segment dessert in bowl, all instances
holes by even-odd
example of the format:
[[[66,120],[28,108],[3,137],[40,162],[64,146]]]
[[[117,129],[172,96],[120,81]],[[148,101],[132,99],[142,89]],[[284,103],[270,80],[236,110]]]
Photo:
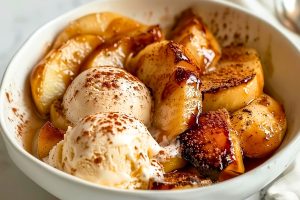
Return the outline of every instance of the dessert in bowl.
[[[86,5],[63,16],[46,25],[34,34],[22,48],[12,61],[3,81],[1,92],[2,109],[1,124],[4,132],[4,136],[10,156],[23,171],[36,182],[59,198],[67,199],[82,198],[87,196],[91,199],[101,197],[137,199],[142,198],[166,198],[179,199],[183,197],[212,199],[221,198],[244,198],[263,187],[281,173],[293,159],[288,154],[294,154],[298,149],[299,137],[298,133],[299,125],[295,117],[299,114],[299,108],[296,102],[299,97],[294,90],[298,84],[296,76],[299,70],[296,65],[299,55],[298,50],[277,30],[265,22],[238,8],[229,4],[212,1],[195,1],[170,3],[171,1],[144,2],[140,1],[128,1],[126,4],[118,1],[102,1]],[[173,24],[174,16],[178,16],[182,11],[192,6],[194,12],[202,18],[219,42],[222,47],[234,44],[242,44],[257,50],[263,67],[266,92],[284,105],[288,124],[288,130],[282,144],[270,158],[249,172],[229,180],[204,187],[181,190],[149,191],[114,189],[103,185],[98,186],[62,172],[44,163],[28,153],[36,132],[44,123],[38,115],[32,102],[29,80],[29,75],[34,67],[44,56],[48,44],[54,42],[58,33],[72,21],[88,14],[96,12],[113,11],[133,18],[146,24],[160,24],[164,30]],[[163,95],[158,83],[160,79],[153,78],[159,73],[164,73],[163,69],[156,72],[149,79],[146,72],[149,63],[154,66],[166,65],[171,56],[165,57],[173,49],[181,50],[180,66],[191,71],[197,66],[186,62],[186,54],[176,42],[182,40],[180,33],[178,38],[173,38],[175,42],[161,41],[147,46],[140,50],[126,66],[133,66],[128,71],[137,76],[152,92],[150,96]],[[185,123],[179,120],[180,110],[175,110],[175,124],[163,120],[167,117],[160,116],[176,106],[169,107],[170,103],[162,104],[154,97],[154,119],[152,123],[156,127],[163,127],[165,132],[173,132],[165,137],[165,133],[159,135],[156,140],[161,141],[165,138],[169,140],[179,135],[180,140],[184,150],[188,149],[192,138],[206,131],[201,129],[203,125],[194,127],[186,131]],[[201,93],[193,92],[190,105],[195,105],[202,98],[204,102],[202,109],[205,114],[200,116],[199,121],[201,125],[211,121],[216,121],[215,117],[224,122],[228,122],[229,115],[227,111],[219,110],[217,115],[210,112],[216,104],[208,99],[218,98],[218,92],[210,93],[210,80],[218,77],[213,71],[199,77],[195,73],[191,76],[181,78],[185,83],[188,79],[192,84],[180,86],[185,89],[194,90],[199,82],[206,86]],[[259,97],[263,91],[258,92],[251,88],[258,88],[261,83],[260,71],[255,68],[255,73],[247,74],[250,78],[246,85],[253,83],[246,90],[250,95],[254,95],[257,100],[253,101],[242,96],[228,95],[231,103],[227,105],[223,105],[221,100],[217,105],[227,106],[227,110],[232,113],[232,124],[236,129],[240,129],[240,116],[257,111],[258,102],[272,103],[268,96]],[[71,125],[72,129],[68,130],[64,140],[64,155],[71,158],[73,154],[67,148],[72,137],[80,132],[83,118],[70,115],[69,121],[77,125]],[[72,97],[77,93],[84,92],[82,87],[77,92],[76,85],[72,87],[73,83],[79,82],[76,77],[66,93],[74,93],[64,97],[62,105],[75,105],[71,111],[78,108]],[[124,108],[124,112],[130,112],[131,106],[137,106],[137,113],[131,121],[138,120],[143,122],[138,132],[143,132],[149,124],[149,117],[142,115],[138,115],[139,104],[128,105],[128,109]],[[255,149],[251,148],[251,141],[240,144],[246,157],[260,157]],[[147,92],[141,104],[145,113],[149,110]],[[43,105],[37,109],[40,114],[51,112],[51,108]],[[187,160],[199,160],[186,151],[181,152]],[[234,62],[221,57],[223,67],[233,73],[232,69],[227,69],[228,62]],[[201,169],[205,176],[215,177],[213,171]],[[91,44],[102,43],[100,39],[89,37]],[[268,155],[269,148],[261,148],[260,153]],[[49,153],[54,158],[59,145]],[[197,167],[205,166],[200,162],[190,162]],[[135,63],[139,63],[141,71],[135,71]],[[237,50],[224,49],[225,55]],[[232,144],[230,148],[237,152],[241,151]],[[248,105],[247,112],[237,110]],[[162,56],[153,62],[152,55]],[[175,74],[185,74],[186,70],[179,70]],[[247,186],[236,189],[236,187],[247,182]],[[157,146],[156,142],[152,140],[150,147]],[[93,117],[99,117],[108,114],[100,113]],[[82,169],[78,171],[79,177],[84,173]],[[253,55],[248,49],[245,55]],[[238,102],[247,102],[242,107]],[[85,70],[93,73],[94,68]],[[232,135],[231,144],[236,141]],[[200,57],[193,63],[201,62]],[[123,114],[117,114],[120,118],[124,118]],[[106,109],[100,106],[94,109]],[[60,46],[60,41],[53,44]],[[155,49],[162,49],[161,54]],[[61,139],[58,133],[57,142]],[[232,161],[225,164],[229,167]],[[174,85],[170,84],[170,88],[174,89]],[[106,67],[97,69],[103,71]],[[177,101],[178,106],[183,102]],[[136,95],[129,95],[129,99]],[[142,137],[149,137],[147,133]],[[171,95],[166,92],[167,98]],[[114,148],[106,146],[109,150]],[[214,57],[219,57],[217,52]],[[35,94],[32,98],[36,101]],[[243,52],[242,48],[237,52]],[[132,128],[129,122],[128,128]],[[139,59],[142,57],[150,59]],[[154,184],[159,186],[160,182]],[[119,82],[126,82],[126,79]]]

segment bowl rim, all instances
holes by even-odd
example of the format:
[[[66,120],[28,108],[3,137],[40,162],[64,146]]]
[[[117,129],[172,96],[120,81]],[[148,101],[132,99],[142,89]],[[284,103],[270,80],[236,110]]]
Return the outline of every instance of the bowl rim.
[[[288,151],[291,147],[295,147],[292,152],[295,153],[300,150],[300,131],[297,132],[295,139],[289,142],[288,145],[282,148],[269,158],[257,167],[235,178],[203,187],[199,187],[181,190],[132,190],[116,188],[102,185],[98,185],[87,181],[59,170],[43,162],[28,152],[20,145],[15,142],[10,135],[4,120],[5,116],[2,112],[0,115],[0,131],[5,141],[5,145],[9,144],[16,151],[37,166],[46,170],[57,176],[85,187],[90,187],[94,189],[103,190],[120,193],[138,195],[138,194],[143,195],[156,193],[163,194],[171,194],[197,192],[219,189],[227,184],[238,185],[237,183],[242,183],[246,176],[257,176],[260,168],[268,167],[268,164],[279,158]],[[22,44],[14,54],[8,63],[1,80],[0,93],[1,97],[4,97],[4,83],[8,82],[8,78],[7,76],[12,68],[14,61],[19,55],[23,48],[42,31],[58,21],[68,16],[94,4],[98,4],[102,2],[108,2],[109,0],[95,0],[91,2],[81,5],[66,12],[52,19],[46,23],[40,26],[34,31],[30,35]],[[265,19],[253,13],[249,10],[232,2],[219,0],[202,0],[197,3],[204,3],[218,4],[225,7],[226,6],[236,12],[243,13],[256,20],[276,32],[285,39],[285,42],[291,46],[291,48],[300,53],[300,50],[284,32],[277,26],[269,22]],[[4,106],[4,98],[0,98],[0,105]],[[109,1],[119,1],[117,0],[111,0]]]

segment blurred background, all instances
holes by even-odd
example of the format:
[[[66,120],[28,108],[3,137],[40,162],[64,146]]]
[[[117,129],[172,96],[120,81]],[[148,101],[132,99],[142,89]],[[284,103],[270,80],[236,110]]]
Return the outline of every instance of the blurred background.
[[[89,2],[89,0],[53,0],[49,1],[33,0],[0,0],[0,22],[1,26],[0,49],[0,75],[1,79],[9,61],[17,50],[34,31],[39,27],[49,21],[71,9],[85,3]],[[15,166],[10,159],[9,159],[1,137],[0,138],[0,199],[57,199],[38,186],[29,179],[19,170]],[[257,13],[264,13],[265,18],[275,21],[274,14],[274,0],[231,0],[231,1],[239,4]],[[293,34],[287,31],[287,34],[291,35],[291,37],[298,37]],[[254,195],[256,196],[250,199],[258,199],[258,195]],[[37,176],[42,176],[42,174],[37,174]]]

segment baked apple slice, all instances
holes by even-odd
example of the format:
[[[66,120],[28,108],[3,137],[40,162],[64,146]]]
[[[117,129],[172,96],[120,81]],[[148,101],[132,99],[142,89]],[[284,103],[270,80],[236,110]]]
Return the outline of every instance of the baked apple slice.
[[[42,126],[38,133],[37,140],[37,157],[41,159],[47,156],[52,148],[60,141],[64,138],[64,131],[63,131],[60,129],[54,127],[52,123],[48,121]]]
[[[105,39],[105,40],[110,39],[119,35],[126,34],[137,29],[146,28],[146,26],[134,20],[124,16],[115,13],[109,12],[104,12],[100,13],[94,13],[83,16],[70,23],[68,26],[59,33],[54,43],[52,48],[57,48],[61,46],[65,42],[71,38],[80,35],[85,34],[89,34],[98,35]]]
[[[187,161],[182,158],[178,156],[176,157],[171,157],[162,162],[159,163],[163,166],[164,170],[164,172],[169,173],[167,172],[171,172],[171,171],[180,169],[186,166],[187,162]]]
[[[31,74],[30,78],[32,95],[33,99],[38,111],[44,117],[49,113],[52,102],[56,99],[60,98],[64,93],[67,87],[73,79],[79,72],[80,66],[86,57],[103,41],[100,37],[92,35],[81,35],[71,39],[62,45],[59,49],[50,51],[45,58],[44,58],[36,65]]]
[[[181,169],[186,166],[187,162],[186,160],[181,157],[179,149],[180,147],[180,145],[178,141],[175,140],[170,144],[159,143],[164,147],[164,153],[159,156],[159,163],[163,166],[164,170],[165,174],[166,173],[176,170]],[[168,141],[163,141],[166,142]]]
[[[215,181],[219,179],[220,172],[224,170],[228,166],[232,163],[237,162],[236,164],[242,166],[235,169],[242,169],[242,170],[237,173],[243,173],[243,161],[236,158],[242,158],[242,153],[240,149],[238,140],[234,139],[236,133],[232,128],[230,123],[229,114],[225,109],[220,109],[220,110],[208,112],[209,113],[202,113],[198,119],[192,127],[177,137],[180,143],[181,155],[194,166],[195,166],[204,177],[208,177]],[[234,170],[234,165],[231,169]]]
[[[230,112],[235,111],[245,106],[263,93],[263,87],[264,83],[263,78],[263,72],[260,60],[255,50],[251,49],[236,47],[238,48],[225,48],[223,51],[223,55],[215,70],[206,74],[201,77],[202,84],[201,88],[203,95],[203,110],[204,112],[225,108]]]
[[[148,45],[154,42],[161,40],[162,34],[161,30],[159,26],[151,26],[144,31],[140,30],[132,32],[112,40],[106,42],[98,47],[87,59],[83,65],[82,71],[91,68],[95,67],[108,66],[113,66],[117,67],[124,68],[127,60],[130,56],[135,55],[141,50]]]
[[[162,41],[149,45],[132,58],[127,66],[127,70],[138,77],[152,92],[154,99],[154,117],[153,126],[161,131],[161,136],[157,137],[160,141],[164,136],[170,141],[188,128],[190,120],[201,112],[201,101],[200,82],[198,75],[199,70],[193,61],[193,57],[185,50],[183,46],[171,41]]]
[[[220,68],[230,66],[237,66],[239,65],[247,67],[254,70],[254,71],[258,78],[259,87],[262,88],[264,87],[264,78],[263,69],[258,52],[255,49],[241,46],[233,46],[231,47],[227,47],[223,48],[222,55],[220,61],[216,67],[216,68]]]
[[[223,181],[237,176],[242,174],[245,172],[245,168],[243,160],[243,154],[239,152],[242,152],[242,148],[241,148],[239,139],[237,136],[237,132],[234,130],[231,131],[235,132],[230,134],[233,145],[233,150],[235,158],[220,174],[219,179],[219,181]]]
[[[269,155],[277,149],[281,143],[286,132],[287,124],[285,113],[283,107],[277,102],[269,96],[264,94],[258,98],[245,107],[233,113],[231,119],[232,124],[237,133],[245,156],[253,158],[259,158],[264,157]]]
[[[200,17],[195,14],[192,9],[188,9],[184,11],[179,17],[171,32],[171,39],[181,44],[186,48],[193,54],[196,59],[196,64],[201,67],[202,71],[204,72],[208,70],[209,66],[214,66],[218,61],[221,55],[221,48],[216,39],[207,27],[203,22]]]
[[[72,125],[71,124],[66,118],[63,112],[62,101],[61,99],[57,99],[51,104],[50,113],[50,120],[54,126],[55,127],[63,130],[67,130],[68,126]]]

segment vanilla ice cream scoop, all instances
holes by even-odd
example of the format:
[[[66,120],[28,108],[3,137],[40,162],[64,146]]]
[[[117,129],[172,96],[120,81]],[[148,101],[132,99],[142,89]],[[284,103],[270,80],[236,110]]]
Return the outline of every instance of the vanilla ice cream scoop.
[[[69,127],[65,135],[64,140],[57,144],[50,152],[49,157],[47,162],[51,165],[66,172],[94,183],[114,187],[126,189],[147,189],[149,180],[151,179],[158,180],[163,177],[163,169],[156,159],[163,150],[152,137],[145,126],[138,120],[125,114],[117,113],[101,113],[94,115],[90,115],[83,118],[73,127]]]
[[[120,112],[134,117],[138,119],[147,126],[149,126],[151,122],[151,109],[152,101],[150,93],[146,86],[134,76],[122,69],[111,67],[103,67],[99,68],[92,68],[84,71],[75,78],[68,88],[64,95],[62,103],[66,118],[72,123],[75,124],[78,120],[87,115],[103,112]]]

